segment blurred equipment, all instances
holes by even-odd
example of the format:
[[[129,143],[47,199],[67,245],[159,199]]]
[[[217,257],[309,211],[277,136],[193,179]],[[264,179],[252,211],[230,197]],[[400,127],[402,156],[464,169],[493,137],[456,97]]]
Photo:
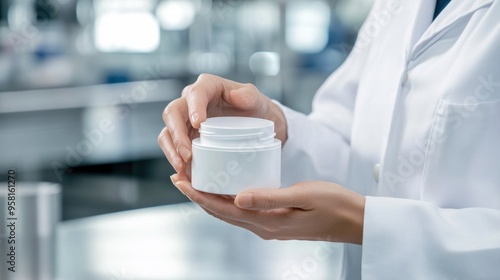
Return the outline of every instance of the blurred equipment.
[[[61,214],[60,204],[61,194],[61,188],[59,184],[39,183],[21,183],[12,184],[2,183],[0,190],[0,237],[0,252],[2,252],[2,260],[7,254],[7,260],[0,263],[0,279],[7,280],[56,280],[56,230]]]

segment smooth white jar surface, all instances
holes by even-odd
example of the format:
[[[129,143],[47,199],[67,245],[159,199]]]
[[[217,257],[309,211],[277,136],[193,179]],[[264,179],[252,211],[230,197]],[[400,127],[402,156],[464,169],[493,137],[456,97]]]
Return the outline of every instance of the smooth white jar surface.
[[[193,139],[192,146],[193,155],[192,160],[192,184],[195,189],[205,192],[234,195],[244,190],[256,188],[276,188],[280,187],[281,165],[281,141],[275,138],[274,123],[268,120],[248,117],[213,117],[200,124],[200,138]]]

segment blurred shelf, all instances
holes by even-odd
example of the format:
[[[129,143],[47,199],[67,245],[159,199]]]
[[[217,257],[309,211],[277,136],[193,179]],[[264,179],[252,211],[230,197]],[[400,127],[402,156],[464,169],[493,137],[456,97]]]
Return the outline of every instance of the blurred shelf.
[[[112,84],[97,85],[81,87],[34,90],[26,91],[0,92],[0,114],[41,111],[67,109],[72,109],[105,106],[115,106],[157,102],[167,102],[179,97],[182,86],[178,80],[170,79],[172,80],[152,80]]]
[[[0,144],[3,159],[0,163],[0,168],[9,168],[16,167],[20,173],[44,169],[52,169],[57,173],[66,169],[88,164],[111,163],[159,157],[163,155],[157,143],[157,137],[164,125],[161,114],[170,101],[180,96],[182,89],[181,83],[176,80],[149,81],[59,89],[0,93]]]

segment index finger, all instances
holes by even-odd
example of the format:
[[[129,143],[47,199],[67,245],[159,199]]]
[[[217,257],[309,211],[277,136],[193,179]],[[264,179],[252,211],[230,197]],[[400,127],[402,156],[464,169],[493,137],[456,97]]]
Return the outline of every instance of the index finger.
[[[200,127],[201,122],[205,121],[207,117],[207,110],[210,102],[217,101],[221,99],[228,100],[228,96],[230,91],[241,87],[241,84],[214,75],[206,74],[201,74],[195,83],[185,88],[183,95],[186,100],[189,113],[189,118],[192,126],[196,128]]]
[[[188,134],[188,125],[190,125],[188,118],[188,112],[186,103],[185,98],[180,98],[171,102],[165,109],[163,113],[162,117],[172,140],[175,151],[186,163],[190,161],[192,156],[191,149],[191,140]]]

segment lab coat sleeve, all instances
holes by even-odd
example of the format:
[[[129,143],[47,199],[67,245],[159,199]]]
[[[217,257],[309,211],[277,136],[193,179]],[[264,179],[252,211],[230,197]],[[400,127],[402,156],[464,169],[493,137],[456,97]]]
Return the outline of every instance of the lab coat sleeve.
[[[287,121],[287,132],[288,138],[282,150],[282,185],[287,186],[301,181],[314,180],[321,180],[339,183],[345,185],[347,173],[350,144],[350,138],[354,107],[359,76],[363,68],[364,54],[360,53],[351,53],[342,66],[331,75],[317,92],[313,101],[313,110],[311,114],[307,115],[294,111],[280,104]]]
[[[319,122],[312,120],[310,117],[282,106],[287,122],[287,127],[288,139],[282,150],[282,186],[286,187],[301,181],[322,180],[336,182],[344,182],[347,171],[347,165],[349,144],[338,132]]]
[[[428,202],[397,198],[375,197],[367,196],[366,200],[362,258],[362,280],[391,279],[487,280],[500,279],[500,211],[486,208],[442,209]]]

